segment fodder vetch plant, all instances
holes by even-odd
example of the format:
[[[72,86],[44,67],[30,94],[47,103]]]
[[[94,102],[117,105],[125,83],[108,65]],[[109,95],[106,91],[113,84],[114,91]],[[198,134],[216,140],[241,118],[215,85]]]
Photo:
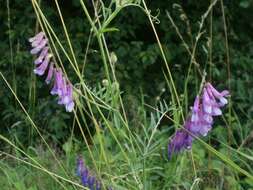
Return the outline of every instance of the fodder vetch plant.
[[[29,65],[33,75],[41,76],[34,80],[43,81],[37,88],[38,93],[44,89],[44,97],[48,94],[55,95],[50,97],[51,104],[47,108],[52,113],[63,112],[71,121],[66,124],[69,132],[55,147],[51,136],[47,134],[47,129],[56,127],[58,120],[43,130],[20,99],[20,95],[7,80],[5,75],[1,72],[1,77],[21,110],[26,121],[40,139],[41,145],[26,149],[22,144],[0,135],[1,140],[14,151],[1,151],[1,155],[20,164],[21,168],[16,169],[16,174],[8,178],[9,185],[18,189],[24,189],[35,182],[28,180],[37,178],[30,176],[21,180],[17,183],[18,175],[25,170],[31,171],[44,177],[30,189],[114,189],[118,190],[141,189],[202,189],[206,186],[211,186],[217,189],[248,188],[253,184],[252,168],[252,151],[241,149],[234,137],[231,126],[235,126],[239,123],[235,109],[236,104],[230,84],[230,77],[227,84],[220,84],[212,74],[212,36],[205,33],[209,26],[207,20],[213,18],[213,12],[218,6],[222,15],[221,18],[225,32],[225,45],[228,50],[226,23],[223,0],[212,0],[204,10],[194,31],[191,30],[190,22],[182,7],[178,4],[173,5],[174,10],[180,13],[180,18],[187,28],[187,36],[182,35],[170,12],[166,11],[157,15],[149,9],[149,2],[144,0],[76,1],[78,10],[82,13],[81,17],[88,27],[87,40],[80,48],[76,47],[74,34],[70,32],[72,25],[66,22],[68,16],[63,13],[60,1],[56,0],[52,1],[55,7],[53,14],[59,25],[55,25],[52,18],[47,14],[47,4],[42,1],[31,0],[30,4],[36,16],[35,36],[28,39],[30,46],[27,50],[27,56],[32,53],[33,64]],[[155,48],[162,65],[161,70],[164,80],[163,90],[154,103],[146,101],[146,95],[141,88],[135,105],[128,99],[119,74],[120,63],[127,60],[120,60],[111,43],[121,43],[110,41],[111,36],[117,36],[121,31],[113,24],[127,9],[134,9],[143,14],[155,42]],[[169,60],[165,42],[163,42],[157,29],[159,24],[171,25],[176,35],[182,43],[188,62],[187,66],[184,70],[184,77],[181,81]],[[90,64],[96,64],[101,72],[100,78],[93,78],[94,83],[90,82]],[[14,173],[10,167],[3,162],[0,166],[6,174]],[[145,63],[153,59],[140,52],[140,57]],[[229,59],[229,53],[226,53],[227,71],[230,72]],[[200,60],[198,54],[203,54],[207,57],[207,61]],[[166,16],[167,23],[162,23],[161,16]],[[55,133],[60,134],[63,129],[59,128]],[[41,117],[45,117],[44,113],[39,113]],[[219,131],[224,135],[220,139]],[[242,179],[238,184],[234,181]],[[213,180],[218,184],[210,184]],[[221,108],[226,109],[222,113]],[[184,40],[189,37],[190,41]],[[57,107],[56,102],[61,105]],[[205,182],[209,176],[210,180]]]

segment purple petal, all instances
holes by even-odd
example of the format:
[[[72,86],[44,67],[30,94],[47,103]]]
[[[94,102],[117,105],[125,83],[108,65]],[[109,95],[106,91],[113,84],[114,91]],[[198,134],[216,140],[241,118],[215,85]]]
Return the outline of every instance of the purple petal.
[[[51,61],[50,65],[47,76],[45,81],[48,85],[49,84],[52,78],[54,70],[54,63],[52,62]]]
[[[199,110],[200,101],[199,96],[196,96],[194,103],[193,111],[196,112],[200,111]]]
[[[210,98],[208,93],[207,92],[206,88],[204,88],[203,91],[203,109],[205,113],[210,114],[211,114],[212,110],[212,105],[213,103]]]
[[[41,39],[45,36],[44,32],[41,32],[39,33],[33,37],[31,38],[29,38],[29,42],[31,42],[31,43],[35,41],[36,40]]]
[[[62,76],[62,72],[61,69],[54,69],[54,85],[50,93],[53,95],[57,95],[55,94],[60,95],[58,94],[60,91],[60,89],[62,85],[62,80],[63,80]]]
[[[224,97],[228,97],[230,93],[229,92],[228,90],[223,90],[220,94]]]
[[[39,64],[42,63],[43,59],[48,55],[48,51],[49,49],[47,46],[43,48],[39,56],[34,62],[37,66]]]
[[[186,131],[186,130],[181,129],[177,131],[176,132],[171,141],[168,145],[168,155],[169,159],[170,159],[173,153],[178,153],[185,149],[190,149],[192,145],[192,137]]]
[[[37,47],[33,48],[30,52],[32,54],[36,54],[40,52],[46,45],[48,41],[47,39],[43,39]]]
[[[213,93],[212,94],[215,98],[219,99],[221,106],[223,106],[228,103],[227,99],[223,97],[227,97],[229,95],[229,91],[225,90],[221,92],[221,93],[216,90],[210,83],[207,83],[206,85],[209,90],[209,93]]]
[[[54,69],[54,85],[50,92],[52,95],[56,95],[58,91],[58,87],[57,82],[58,84],[57,79],[57,69]]]
[[[73,101],[69,102],[69,103],[65,105],[65,108],[67,112],[72,112],[74,108],[74,104],[75,105]]]
[[[34,68],[34,73],[41,76],[42,75],[43,75],[48,66],[49,61],[51,57],[49,54],[44,60],[40,66],[35,69]]]
[[[88,179],[88,185],[90,189],[94,187],[95,181],[95,177],[94,176],[90,176]]]

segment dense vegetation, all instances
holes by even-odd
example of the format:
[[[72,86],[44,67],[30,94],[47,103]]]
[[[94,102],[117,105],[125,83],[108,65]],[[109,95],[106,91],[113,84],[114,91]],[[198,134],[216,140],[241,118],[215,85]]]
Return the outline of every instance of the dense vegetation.
[[[166,189],[253,189],[253,119],[253,63],[253,3],[249,0],[211,0],[207,1],[185,0],[157,0],[153,1],[135,0],[72,0],[64,1],[50,0],[32,1],[12,0],[0,0],[0,7],[0,50],[0,123],[0,185],[1,189],[35,190],[40,189],[85,189],[76,173],[76,159],[81,155],[92,174],[100,180],[104,189]],[[191,151],[183,151],[168,158],[167,146],[176,130],[183,126],[185,118],[190,115],[194,100],[205,81],[209,81],[219,90],[227,89],[230,93],[229,102],[223,111],[223,115],[216,118],[212,129],[206,137],[195,139]],[[31,47],[28,39],[42,30],[47,34],[54,58],[59,67],[63,67],[74,88],[75,111],[67,113],[63,106],[57,104],[56,98],[50,94],[51,85],[46,85],[43,77],[39,77],[34,74],[34,56],[30,54]]]

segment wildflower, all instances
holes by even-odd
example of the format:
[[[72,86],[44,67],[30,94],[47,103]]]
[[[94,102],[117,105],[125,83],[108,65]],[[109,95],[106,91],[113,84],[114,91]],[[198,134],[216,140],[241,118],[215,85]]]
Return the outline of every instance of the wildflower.
[[[50,84],[50,83],[53,77],[54,79],[54,84],[52,90],[49,92],[53,95],[58,95],[58,104],[62,104],[64,105],[67,112],[69,112],[73,111],[74,107],[73,92],[73,86],[70,82],[63,74],[60,68],[56,68],[54,62],[51,61],[52,55],[49,51],[48,40],[46,37],[45,33],[41,32],[28,40],[33,48],[30,52],[34,55],[38,55],[34,63],[36,66],[35,70],[34,68],[34,73],[40,76],[44,75],[47,70],[47,76],[45,80],[46,84]]]
[[[190,149],[195,136],[199,137],[207,135],[212,128],[213,122],[213,117],[217,116],[222,115],[221,108],[225,106],[228,102],[226,98],[230,93],[226,90],[220,92],[215,89],[210,83],[206,83],[202,91],[201,96],[196,96],[192,110],[191,115],[187,118],[185,123],[182,129],[177,130],[175,134],[170,142],[168,146],[168,157],[170,158],[173,153],[178,153],[185,149]]]
[[[95,176],[92,176],[90,171],[89,170],[84,164],[84,162],[81,157],[78,157],[77,162],[77,176],[81,177],[81,181],[84,187],[86,187],[90,189],[91,190],[101,190],[101,183],[97,180]]]

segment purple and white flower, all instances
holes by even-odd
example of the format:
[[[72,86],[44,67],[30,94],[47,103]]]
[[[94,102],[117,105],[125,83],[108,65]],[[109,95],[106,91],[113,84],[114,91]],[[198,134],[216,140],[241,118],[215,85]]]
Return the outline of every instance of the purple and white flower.
[[[222,115],[221,108],[225,106],[228,102],[226,98],[229,96],[229,91],[225,90],[221,92],[217,91],[210,83],[206,83],[202,91],[201,96],[196,96],[190,117],[188,117],[184,125],[181,129],[177,130],[175,134],[171,140],[168,146],[168,157],[171,158],[172,153],[178,153],[185,149],[190,149],[195,136],[199,137],[202,136],[206,136],[212,128],[213,122],[213,117],[217,116]]]

